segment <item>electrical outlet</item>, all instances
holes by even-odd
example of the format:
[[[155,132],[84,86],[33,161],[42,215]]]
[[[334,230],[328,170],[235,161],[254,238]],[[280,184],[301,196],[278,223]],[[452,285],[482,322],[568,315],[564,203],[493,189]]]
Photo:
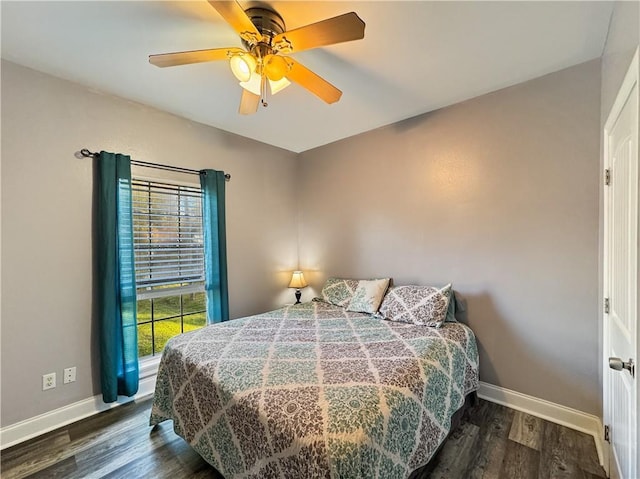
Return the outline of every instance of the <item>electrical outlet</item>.
[[[49,373],[42,376],[42,389],[45,390],[51,389],[56,387],[56,374],[54,371],[53,373]]]
[[[72,367],[64,369],[63,382],[65,384],[71,383],[76,381],[76,367]]]

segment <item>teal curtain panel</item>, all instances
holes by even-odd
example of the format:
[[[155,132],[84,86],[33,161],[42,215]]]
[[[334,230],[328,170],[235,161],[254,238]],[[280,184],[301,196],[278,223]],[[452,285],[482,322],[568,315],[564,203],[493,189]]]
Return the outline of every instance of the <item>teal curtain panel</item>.
[[[205,288],[207,300],[207,320],[209,324],[225,321],[229,319],[227,268],[226,234],[225,217],[225,176],[223,171],[208,170],[200,171],[200,181],[202,192],[202,206],[204,237],[205,269]]]
[[[103,399],[105,403],[115,402],[118,395],[132,396],[137,392],[139,379],[136,313],[136,293],[134,259],[131,178],[130,157],[101,151],[98,161],[97,190],[97,234],[95,251],[97,256],[97,293],[99,324],[101,363],[101,379]]]

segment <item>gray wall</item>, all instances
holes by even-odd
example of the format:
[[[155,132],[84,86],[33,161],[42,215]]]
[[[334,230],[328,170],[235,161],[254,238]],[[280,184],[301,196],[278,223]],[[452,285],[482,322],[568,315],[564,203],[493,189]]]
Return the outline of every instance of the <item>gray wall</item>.
[[[605,131],[604,126],[619,89],[626,74],[634,53],[640,44],[640,1],[618,1],[614,5],[607,38],[602,58],[601,83],[601,132]],[[600,192],[600,265],[602,265],[603,251],[604,201],[601,187]],[[599,271],[599,292],[600,304],[599,311],[602,311],[603,285],[603,272]],[[599,357],[602,357],[602,321],[599,321]],[[602,383],[602,361],[599,361],[599,373],[600,386]],[[604,158],[602,157],[600,167],[601,175],[604,170]],[[603,181],[601,177],[601,186]]]
[[[300,267],[306,271],[317,293],[327,275],[358,277],[392,276],[397,284],[442,284],[450,282],[468,300],[468,323],[477,334],[481,355],[481,380],[597,415],[601,409],[598,381],[598,227],[600,116],[600,61],[595,60],[453,106],[300,154],[298,189],[300,193]]]
[[[95,395],[99,392],[97,349],[92,333],[92,161],[73,157],[83,147],[128,153],[132,158],[193,168],[223,169],[233,176],[227,187],[227,224],[231,317],[248,315],[276,307],[289,300],[292,292],[286,288],[292,270],[297,268],[295,185],[295,154],[116,98],[3,61],[2,66],[2,341],[1,345],[2,405],[1,425],[5,426]],[[41,374],[57,371],[58,388],[42,392]],[[77,366],[77,382],[62,386],[62,368]],[[196,177],[181,175],[181,181],[197,181]],[[145,174],[158,176],[158,170],[145,170]]]

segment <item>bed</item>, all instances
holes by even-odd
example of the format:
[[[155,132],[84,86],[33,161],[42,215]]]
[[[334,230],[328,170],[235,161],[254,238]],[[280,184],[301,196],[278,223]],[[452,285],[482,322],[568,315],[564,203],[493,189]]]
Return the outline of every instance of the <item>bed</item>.
[[[478,388],[478,354],[474,333],[462,323],[445,323],[440,329],[379,319],[369,314],[349,312],[345,308],[315,300],[262,314],[213,325],[172,338],[165,348],[159,368],[150,421],[154,425],[166,420],[173,420],[174,430],[227,479],[312,478],[406,478],[429,461],[448,434],[453,414],[464,404],[466,396]]]

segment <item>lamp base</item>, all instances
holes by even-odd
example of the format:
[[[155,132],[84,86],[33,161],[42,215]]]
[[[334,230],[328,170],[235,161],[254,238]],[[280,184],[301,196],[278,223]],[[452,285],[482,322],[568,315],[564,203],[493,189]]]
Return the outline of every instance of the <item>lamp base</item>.
[[[296,289],[295,294],[296,299],[296,303],[294,304],[299,304],[301,303],[300,299],[301,297],[301,293],[300,289]]]

